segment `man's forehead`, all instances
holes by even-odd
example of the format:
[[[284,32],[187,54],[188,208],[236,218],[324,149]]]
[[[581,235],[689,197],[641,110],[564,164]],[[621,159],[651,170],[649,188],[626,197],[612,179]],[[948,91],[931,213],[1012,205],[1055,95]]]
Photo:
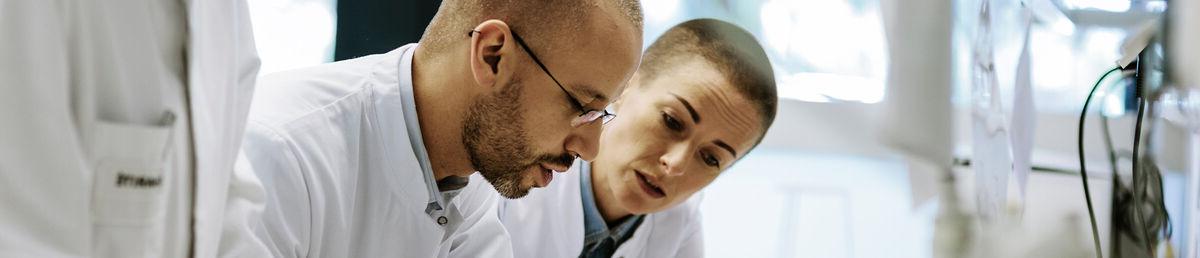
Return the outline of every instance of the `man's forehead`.
[[[584,58],[563,61],[572,75],[563,83],[582,101],[590,103],[608,103],[615,99],[626,87],[636,68],[636,58],[628,58],[631,60],[623,60],[618,57],[602,55],[594,59]]]
[[[553,71],[563,70],[564,75],[559,76],[564,86],[586,104],[599,102],[608,103],[615,99],[621,92],[636,69],[641,57],[641,32],[639,28],[603,15],[592,15],[589,21],[582,23],[581,30],[569,35],[563,35],[550,42],[553,51],[549,54],[551,61],[546,61]]]
[[[607,102],[613,98],[610,97],[610,93],[602,92],[594,85],[586,83],[575,83],[568,86],[568,87],[572,88],[575,93],[581,97],[584,101],[593,102],[600,101]]]

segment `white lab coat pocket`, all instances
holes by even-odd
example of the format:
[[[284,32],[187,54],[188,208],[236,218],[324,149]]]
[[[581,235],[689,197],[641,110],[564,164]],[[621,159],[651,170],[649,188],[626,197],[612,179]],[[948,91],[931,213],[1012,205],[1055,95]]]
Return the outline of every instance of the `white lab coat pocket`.
[[[173,115],[167,113],[161,123],[156,125],[145,125],[99,121],[96,127],[92,152],[95,157],[91,214],[93,225],[93,256],[98,257],[152,257],[161,255],[166,199],[168,177],[173,175],[166,174],[164,161],[169,154]]]

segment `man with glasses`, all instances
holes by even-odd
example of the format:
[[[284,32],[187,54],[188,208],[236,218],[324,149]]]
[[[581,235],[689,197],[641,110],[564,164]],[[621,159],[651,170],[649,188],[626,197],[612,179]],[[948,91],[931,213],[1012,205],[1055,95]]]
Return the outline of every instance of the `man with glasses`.
[[[566,171],[577,156],[588,161],[595,156],[602,123],[615,116],[604,109],[620,93],[639,62],[641,45],[641,13],[636,0],[598,1],[563,0],[557,1],[445,0],[418,44],[410,44],[387,53],[265,76],[256,92],[228,204],[230,210],[221,244],[223,255],[292,257],[444,257],[449,256],[504,257],[513,255],[507,234],[496,216],[496,192],[507,198],[521,198],[533,188],[548,186],[555,171]],[[466,179],[477,170],[487,182]]]

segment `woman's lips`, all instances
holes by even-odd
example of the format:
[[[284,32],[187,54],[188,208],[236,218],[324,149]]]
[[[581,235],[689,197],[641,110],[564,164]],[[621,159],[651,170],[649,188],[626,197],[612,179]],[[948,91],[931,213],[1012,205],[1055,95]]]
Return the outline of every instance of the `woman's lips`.
[[[654,199],[657,199],[665,197],[665,192],[659,187],[649,180],[649,178],[639,171],[634,171],[637,176],[639,184],[643,191],[650,197]]]

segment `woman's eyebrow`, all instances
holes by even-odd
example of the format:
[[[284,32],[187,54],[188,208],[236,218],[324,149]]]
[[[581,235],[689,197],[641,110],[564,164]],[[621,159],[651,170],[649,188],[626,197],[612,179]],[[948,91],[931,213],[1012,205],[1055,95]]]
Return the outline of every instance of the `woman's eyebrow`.
[[[689,112],[692,119],[698,124],[700,123],[700,118],[698,114],[691,104],[685,99],[675,94],[671,93],[670,95],[671,95],[681,102]]]
[[[676,99],[683,104],[696,124],[700,124],[700,117],[690,102],[683,98],[673,93],[669,93]],[[738,156],[736,151],[729,145],[723,141],[718,139],[714,141],[714,144],[721,148],[726,150],[730,153],[736,158]]]
[[[727,144],[723,141],[718,139],[714,141],[714,144],[728,151],[732,154],[734,158],[738,157],[738,156],[736,152],[731,146]]]

